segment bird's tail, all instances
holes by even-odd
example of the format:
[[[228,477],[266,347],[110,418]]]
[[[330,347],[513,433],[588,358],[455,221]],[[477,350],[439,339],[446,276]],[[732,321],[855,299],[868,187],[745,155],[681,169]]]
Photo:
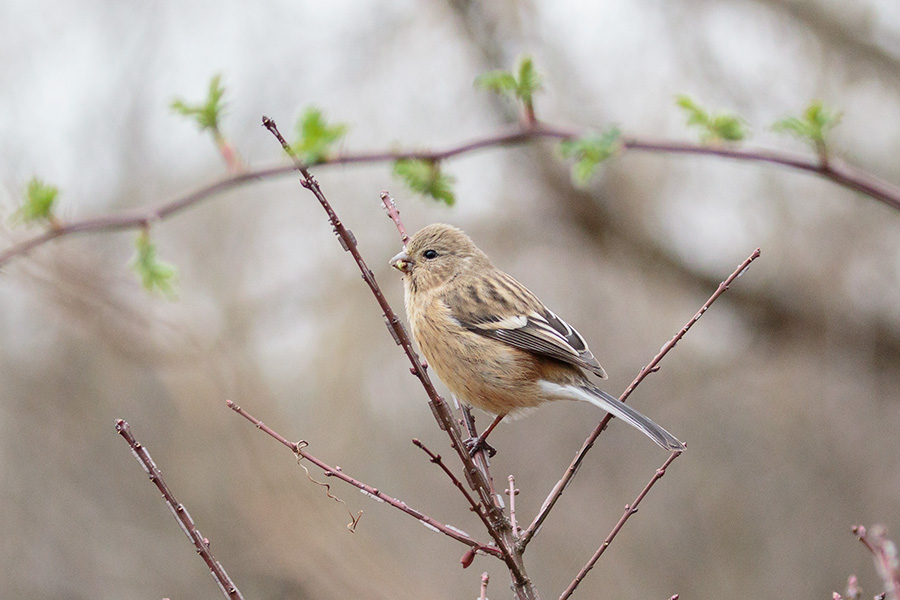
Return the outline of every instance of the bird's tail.
[[[624,421],[642,432],[664,449],[672,451],[682,451],[686,448],[684,444],[663,428],[636,410],[610,395],[591,385],[575,385],[575,387],[584,392],[582,398]]]

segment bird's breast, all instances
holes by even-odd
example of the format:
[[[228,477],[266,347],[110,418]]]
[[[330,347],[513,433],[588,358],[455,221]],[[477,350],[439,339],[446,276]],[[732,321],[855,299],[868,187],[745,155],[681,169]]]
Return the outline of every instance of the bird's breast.
[[[533,355],[504,343],[467,330],[453,317],[450,309],[437,296],[416,298],[412,303],[407,297],[407,310],[413,335],[425,359],[437,375],[459,400],[493,414],[513,412],[541,404],[545,400],[536,381],[538,366]]]

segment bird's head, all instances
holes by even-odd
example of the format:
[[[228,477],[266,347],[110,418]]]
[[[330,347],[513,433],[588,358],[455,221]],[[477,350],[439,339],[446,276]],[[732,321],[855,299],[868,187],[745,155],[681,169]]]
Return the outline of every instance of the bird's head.
[[[408,284],[415,290],[427,290],[446,283],[471,269],[478,269],[491,266],[489,259],[464,232],[457,228],[446,224],[432,224],[422,229],[411,238],[405,249],[394,257],[389,264],[403,273]]]

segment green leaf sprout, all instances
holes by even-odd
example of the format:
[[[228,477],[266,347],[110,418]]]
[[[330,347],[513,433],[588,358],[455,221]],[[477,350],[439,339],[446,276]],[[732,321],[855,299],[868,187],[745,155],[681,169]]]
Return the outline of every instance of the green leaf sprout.
[[[807,107],[801,117],[788,117],[778,121],[772,127],[773,131],[791,134],[810,143],[823,162],[827,163],[828,150],[826,144],[826,136],[831,129],[838,125],[842,117],[842,113],[834,111],[824,106],[823,102],[816,100]]]
[[[438,162],[421,159],[400,159],[394,162],[394,174],[401,178],[409,188],[420,194],[428,196],[449,206],[455,205],[455,196],[453,190],[454,178],[442,172]]]
[[[687,122],[688,126],[696,126],[702,128],[701,140],[705,143],[733,142],[745,139],[748,136],[745,123],[741,118],[731,113],[718,113],[712,114],[698,104],[692,99],[685,95],[680,95],[675,97],[677,105],[684,109],[688,116]]]
[[[48,184],[34,176],[27,184],[22,205],[14,213],[12,219],[23,223],[29,223],[39,221],[54,221],[53,209],[59,190],[54,186]]]
[[[207,98],[204,103],[190,104],[181,99],[174,99],[170,106],[173,111],[194,120],[199,127],[201,131],[210,130],[218,135],[220,122],[225,106],[222,100],[225,90],[221,83],[221,74],[216,74],[210,81]]]
[[[601,163],[617,154],[621,147],[620,141],[621,133],[617,127],[612,127],[600,133],[595,132],[587,134],[579,138],[565,140],[560,143],[559,148],[562,155],[567,158],[574,158],[575,162],[572,167],[572,178],[577,184],[582,185],[586,184],[594,174]]]
[[[144,229],[137,237],[135,243],[136,252],[129,265],[140,277],[144,288],[152,292],[158,292],[170,299],[174,299],[176,295],[174,284],[177,272],[174,266],[158,259],[155,244],[151,241],[148,229]]]
[[[541,89],[542,81],[541,77],[535,68],[531,57],[526,56],[520,59],[516,75],[506,70],[489,71],[478,76],[474,82],[477,87],[505,95],[510,95],[521,101],[525,109],[527,118],[531,123],[535,120],[533,99],[535,92]]]
[[[323,112],[319,108],[311,107],[304,111],[297,123],[296,128],[298,139],[291,147],[306,166],[313,165],[327,158],[331,151],[332,146],[340,140],[347,132],[348,126],[344,124],[329,125],[325,120]]]

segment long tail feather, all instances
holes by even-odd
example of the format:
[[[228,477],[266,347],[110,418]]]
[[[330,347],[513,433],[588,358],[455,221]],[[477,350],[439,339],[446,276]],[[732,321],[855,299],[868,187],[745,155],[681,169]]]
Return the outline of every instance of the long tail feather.
[[[665,450],[676,451],[683,451],[687,447],[670,433],[654,422],[636,410],[596,387],[588,384],[559,384],[544,380],[539,382],[543,390],[549,395],[557,398],[586,401],[595,405],[639,430]]]
[[[628,423],[642,432],[664,449],[684,451],[685,445],[663,428],[641,413],[610,395],[595,387],[582,385],[578,387],[586,392],[588,396],[587,400],[593,404]]]

